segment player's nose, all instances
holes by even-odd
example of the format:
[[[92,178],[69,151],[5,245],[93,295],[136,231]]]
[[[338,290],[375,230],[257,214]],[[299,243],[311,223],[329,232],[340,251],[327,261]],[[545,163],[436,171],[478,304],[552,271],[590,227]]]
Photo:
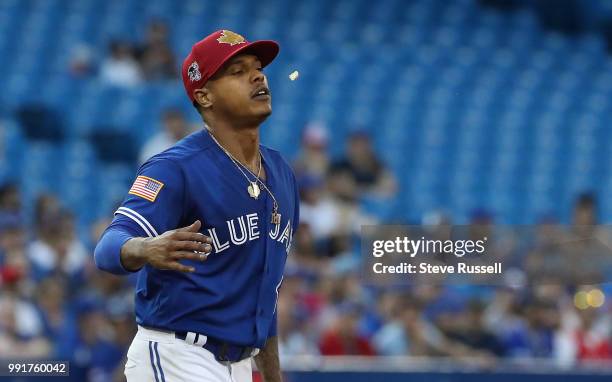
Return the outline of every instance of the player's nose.
[[[260,70],[256,69],[253,71],[254,73],[251,78],[252,82],[255,83],[259,83],[264,81],[265,77],[265,74]]]

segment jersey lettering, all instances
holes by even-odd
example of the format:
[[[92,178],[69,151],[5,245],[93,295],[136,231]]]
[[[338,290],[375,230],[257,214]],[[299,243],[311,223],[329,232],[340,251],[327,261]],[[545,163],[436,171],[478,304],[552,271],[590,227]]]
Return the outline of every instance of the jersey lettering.
[[[213,229],[208,229],[209,235],[211,238],[213,242],[213,248],[215,252],[215,253],[219,253],[229,248],[230,246],[228,241],[222,244],[220,244],[220,242],[216,232],[216,228],[211,228]]]
[[[250,214],[246,215],[248,228],[249,230],[249,240],[252,240],[260,238],[259,237],[258,222],[257,224],[258,219],[258,215],[255,213]]]
[[[248,237],[247,238],[247,233],[244,221],[244,216],[242,216],[237,219],[239,223],[240,227],[240,238],[237,237],[236,232],[235,224],[234,223],[235,219],[230,219],[232,220],[226,222],[229,230],[231,240],[234,245],[239,245],[243,244],[247,241]]]
[[[232,246],[241,246],[248,242],[255,240],[259,240],[260,236],[259,226],[258,228],[259,217],[257,213],[251,213],[225,221],[227,228],[227,234],[225,237],[229,236],[229,240],[222,243],[217,232],[217,227],[208,229],[209,236],[211,237],[214,252],[218,254],[226,250]],[[272,228],[268,233],[269,237],[285,246],[285,253],[289,251],[293,231],[292,222],[288,219],[280,236],[279,233],[281,224],[274,224]]]

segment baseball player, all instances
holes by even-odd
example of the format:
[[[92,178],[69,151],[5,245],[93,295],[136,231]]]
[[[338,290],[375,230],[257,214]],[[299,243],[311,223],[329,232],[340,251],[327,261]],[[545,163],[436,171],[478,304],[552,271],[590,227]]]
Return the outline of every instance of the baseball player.
[[[296,182],[290,167],[278,152],[259,144],[259,126],[271,113],[271,95],[262,69],[274,59],[279,50],[278,43],[268,40],[249,42],[235,32],[220,30],[196,43],[183,63],[182,76],[187,95],[204,119],[205,128],[188,136],[169,149],[153,157],[141,166],[127,197],[97,245],[94,257],[99,268],[115,274],[137,273],[135,308],[138,331],[128,351],[125,373],[129,382],[156,381],[251,381],[251,361],[253,357],[266,382],[281,380],[278,356],[276,305],[284,267],[299,214]]]

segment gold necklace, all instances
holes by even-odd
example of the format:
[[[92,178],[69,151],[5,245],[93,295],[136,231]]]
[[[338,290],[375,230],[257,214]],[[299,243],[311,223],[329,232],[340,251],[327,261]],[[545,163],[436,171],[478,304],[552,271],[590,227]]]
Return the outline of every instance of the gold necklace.
[[[261,192],[258,182],[264,187],[273,200],[273,209],[271,217],[271,223],[276,225],[280,224],[281,216],[278,212],[278,204],[274,195],[260,178],[262,163],[262,155],[258,148],[259,163],[257,176],[246,166],[239,161],[227,150],[219,143],[210,130],[208,130],[209,134],[213,140],[229,158],[247,180],[249,184],[247,191],[250,196],[257,200]],[[255,177],[255,181],[251,181],[242,168],[246,169],[251,175]]]

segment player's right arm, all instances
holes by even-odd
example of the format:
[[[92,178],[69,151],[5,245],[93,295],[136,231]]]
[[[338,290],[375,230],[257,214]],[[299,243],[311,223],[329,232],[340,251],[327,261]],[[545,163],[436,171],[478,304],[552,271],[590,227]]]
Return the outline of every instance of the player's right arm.
[[[211,250],[211,239],[200,233],[201,223],[197,221],[187,227],[177,228],[183,219],[182,215],[185,210],[184,189],[184,176],[180,167],[169,159],[159,159],[144,163],[127,197],[120,208],[116,211],[114,220],[106,230],[97,245],[94,253],[96,265],[101,269],[116,274],[126,274],[137,271],[147,264],[159,269],[190,272],[194,270],[192,266],[181,264],[181,260],[203,261]]]

